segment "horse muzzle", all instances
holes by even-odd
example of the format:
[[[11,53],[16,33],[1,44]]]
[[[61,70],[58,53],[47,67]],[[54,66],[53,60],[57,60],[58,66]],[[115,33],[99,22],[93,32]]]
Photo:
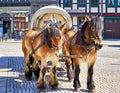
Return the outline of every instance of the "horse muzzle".
[[[97,50],[101,49],[103,46],[103,44],[101,42],[100,44],[98,40],[96,40],[95,39],[94,44]]]
[[[95,45],[96,49],[98,50],[102,48],[103,46],[103,44],[97,44],[99,45]]]

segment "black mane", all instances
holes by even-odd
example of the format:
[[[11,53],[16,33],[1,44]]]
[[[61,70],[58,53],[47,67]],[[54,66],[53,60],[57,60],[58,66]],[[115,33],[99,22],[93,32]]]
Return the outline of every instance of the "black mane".
[[[84,32],[87,26],[88,26],[88,22],[86,21],[82,26],[80,30],[77,32],[77,36],[76,43],[81,44],[81,43],[84,44],[84,41],[83,43],[84,39],[83,40],[84,36]]]
[[[78,33],[82,35],[80,36],[84,36],[84,32],[88,24],[87,20],[82,26],[80,30],[80,33]]]

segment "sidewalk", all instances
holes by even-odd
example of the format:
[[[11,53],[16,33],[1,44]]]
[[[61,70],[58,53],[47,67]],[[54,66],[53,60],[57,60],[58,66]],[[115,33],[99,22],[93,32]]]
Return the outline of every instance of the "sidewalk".
[[[20,43],[19,42],[21,43],[23,41],[20,39],[21,40],[15,39],[6,39],[8,40],[4,40],[0,42],[13,42],[18,43],[16,42]]]
[[[106,45],[120,45],[120,39],[103,39],[103,44]],[[23,40],[11,39],[7,39],[9,40],[5,40],[1,42],[10,42],[21,43],[22,41]]]
[[[120,45],[120,39],[103,39],[103,44],[106,45]]]

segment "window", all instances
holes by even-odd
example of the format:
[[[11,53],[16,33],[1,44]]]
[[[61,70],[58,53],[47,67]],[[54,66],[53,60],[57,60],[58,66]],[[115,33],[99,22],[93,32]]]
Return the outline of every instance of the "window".
[[[120,6],[120,0],[118,0],[118,6]]]
[[[64,7],[71,7],[72,5],[72,0],[65,0],[63,1]]]
[[[91,0],[91,6],[93,7],[97,7],[98,5],[98,1],[100,0]]]
[[[85,6],[86,2],[86,0],[78,0],[78,5],[79,7],[84,6]]]
[[[108,6],[114,6],[114,0],[108,0]]]

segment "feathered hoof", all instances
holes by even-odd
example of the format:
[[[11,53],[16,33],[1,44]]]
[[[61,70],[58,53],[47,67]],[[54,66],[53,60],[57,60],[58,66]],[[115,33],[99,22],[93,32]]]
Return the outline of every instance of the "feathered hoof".
[[[74,79],[72,78],[68,78],[69,83],[70,82],[73,82]]]
[[[58,88],[58,84],[55,84],[51,86],[51,89],[57,89]]]
[[[33,71],[35,76],[37,79],[38,81],[39,75],[39,71]]]
[[[37,88],[40,89],[45,89],[47,87],[46,83],[42,84],[44,83],[37,83]]]
[[[95,93],[95,89],[91,89],[91,91],[90,89],[88,93]]]
[[[74,92],[75,91],[80,93],[80,88],[74,88]]]
[[[27,79],[28,80],[32,80],[32,71],[26,72],[25,70],[25,76]]]

